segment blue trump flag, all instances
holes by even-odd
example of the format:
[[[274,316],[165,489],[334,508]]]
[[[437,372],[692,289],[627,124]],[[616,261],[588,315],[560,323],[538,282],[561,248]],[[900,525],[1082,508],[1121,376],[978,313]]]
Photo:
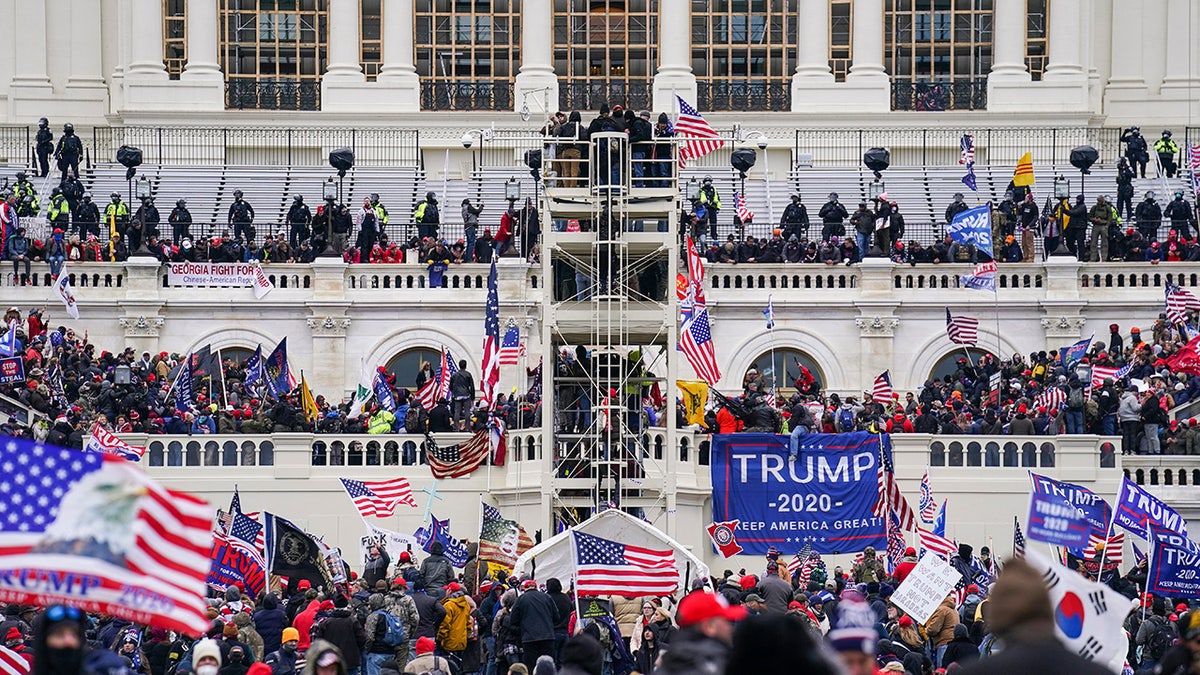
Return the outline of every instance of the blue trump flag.
[[[381,407],[390,412],[394,412],[397,406],[390,387],[387,381],[385,380],[381,371],[377,369],[374,378],[372,387],[375,396]]]
[[[1150,566],[1147,571],[1147,592],[1175,598],[1200,598],[1200,547],[1185,536],[1150,524],[1149,529],[1152,553]]]
[[[291,389],[287,350],[287,339],[285,336],[267,358],[264,365],[268,387],[273,395],[277,397],[290,393]]]
[[[190,408],[193,393],[192,386],[192,372],[190,359],[186,359],[182,370],[176,381],[175,411],[181,414],[187,412]]]
[[[245,361],[244,365],[245,377],[243,386],[248,389],[264,379],[262,350],[261,345],[258,345],[254,353]]]
[[[947,510],[948,500],[944,500],[936,514],[932,526],[932,532],[939,537],[945,537],[945,533],[947,517]]]
[[[955,242],[973,244],[977,250],[987,253],[989,257],[994,257],[993,249],[990,207],[985,205],[963,211],[956,215],[946,227],[946,233]]]
[[[856,432],[844,434],[810,434],[803,437],[795,461],[789,458],[787,437],[760,433],[725,434],[712,436],[713,519],[717,522],[738,521],[734,531],[735,539],[748,555],[765,555],[769,548],[798,550],[808,543],[816,553],[831,554],[857,552],[869,545],[883,551],[887,545],[884,520],[872,512],[879,498],[877,464],[880,447],[890,456],[891,446],[888,435]]]
[[[1055,495],[1035,493],[1030,495],[1027,535],[1028,539],[1040,541],[1074,550],[1086,547],[1089,541],[1091,525],[1081,511],[1068,501]]]
[[[1113,520],[1113,525],[1118,525],[1152,543],[1149,527],[1155,525],[1165,530],[1183,535],[1186,539],[1187,533],[1186,520],[1175,510],[1125,476],[1118,494],[1117,505]]]
[[[1060,359],[1065,369],[1069,370],[1083,358],[1087,351],[1094,336],[1081,340],[1068,347],[1062,349],[1060,353]]]
[[[1090,490],[1081,486],[1056,480],[1051,478],[1030,472],[1034,493],[1054,496],[1064,499],[1079,510],[1087,520],[1090,527],[1090,534],[1096,534],[1101,537],[1106,537],[1112,517],[1112,508],[1104,499]],[[1078,557],[1082,557],[1082,547],[1070,551]]]
[[[435,542],[442,544],[444,557],[455,567],[462,568],[467,564],[469,556],[466,546],[450,535],[450,519],[439,520],[431,514],[431,522],[428,528],[423,527],[416,530],[414,537],[426,552],[430,552],[432,547]]]

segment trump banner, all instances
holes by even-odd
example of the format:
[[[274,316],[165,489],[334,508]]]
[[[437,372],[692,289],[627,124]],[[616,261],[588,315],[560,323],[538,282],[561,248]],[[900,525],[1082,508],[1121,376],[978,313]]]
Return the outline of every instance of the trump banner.
[[[1200,598],[1200,547],[1185,536],[1151,524],[1149,527],[1152,539],[1150,563],[1147,573],[1147,592],[1177,598]]]
[[[1081,486],[1056,480],[1051,478],[1030,472],[1034,493],[1059,497],[1080,510],[1090,526],[1090,534],[1095,533],[1103,537],[1107,536],[1112,513],[1110,505],[1101,497],[1090,490]],[[1082,556],[1082,547],[1070,551],[1077,556]]]
[[[264,558],[247,543],[234,537],[228,537],[224,533],[214,532],[211,553],[211,566],[206,583],[215,590],[223,591],[230,586],[239,584],[252,597],[257,597],[267,586],[267,575]]]
[[[882,441],[884,453],[892,452],[888,436],[855,431],[847,434],[810,434],[803,437],[796,459],[789,458],[787,437],[757,433],[714,435],[712,441],[713,520],[717,522],[737,525],[728,533],[748,555],[765,555],[772,546],[780,550],[799,549],[810,543],[814,552],[826,554],[857,552],[870,545],[882,550],[886,545],[884,521],[872,513],[880,494],[877,472],[877,459]]]
[[[1118,502],[1113,521],[1114,525],[1118,525],[1144,539],[1150,541],[1149,525],[1153,524],[1165,530],[1178,533],[1187,537],[1187,528],[1185,519],[1175,510],[1124,476],[1118,495]]]
[[[973,244],[977,250],[986,252],[989,257],[993,257],[993,247],[990,208],[987,204],[965,210],[956,215],[946,227],[945,232],[952,240],[961,244]]]
[[[1052,495],[1033,493],[1030,497],[1027,534],[1028,538],[1071,549],[1084,548],[1088,543],[1091,526],[1080,510],[1062,498]]]

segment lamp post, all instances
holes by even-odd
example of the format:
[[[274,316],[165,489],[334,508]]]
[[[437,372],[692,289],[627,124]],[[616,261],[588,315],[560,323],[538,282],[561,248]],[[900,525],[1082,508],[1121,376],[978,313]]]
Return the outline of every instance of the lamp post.
[[[140,176],[133,182],[137,199],[142,205],[138,226],[139,234],[136,248],[130,251],[130,256],[141,258],[155,256],[146,246],[146,211],[145,207],[148,200],[152,197],[151,182],[146,176]]]
[[[332,221],[335,215],[339,191],[339,186],[330,175],[322,185],[322,195],[326,210],[325,217],[324,247],[317,257],[326,258],[337,258],[338,254],[333,250],[332,241],[333,228]]]
[[[1056,202],[1056,206],[1062,204],[1064,200],[1070,200],[1071,189],[1069,180],[1060,174],[1055,176],[1053,184],[1053,192]],[[1046,251],[1046,256],[1066,256],[1070,255],[1070,251],[1066,248],[1063,235],[1060,224],[1059,244],[1054,251]],[[1047,214],[1048,218],[1052,216]]]
[[[739,143],[754,142],[764,159],[763,176],[768,213],[768,217],[771,224],[775,223],[769,171],[769,155],[766,151],[770,141],[763,132],[755,130],[743,130],[740,124],[735,124],[734,129],[735,140]],[[744,180],[743,182],[743,196],[744,194]]]
[[[464,148],[469,150],[474,144],[477,139],[481,144],[484,142],[491,142],[494,138],[494,122],[491,127],[467,130],[463,134],[461,138],[461,142]],[[477,164],[475,161],[475,154],[472,155],[473,163],[473,168],[477,168]]]

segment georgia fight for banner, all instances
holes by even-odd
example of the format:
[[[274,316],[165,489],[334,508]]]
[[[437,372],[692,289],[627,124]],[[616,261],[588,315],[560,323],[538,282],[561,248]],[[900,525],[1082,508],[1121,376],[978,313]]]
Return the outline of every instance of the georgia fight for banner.
[[[880,442],[890,457],[891,443],[886,435],[857,432],[842,434],[810,434],[803,437],[796,460],[789,459],[786,437],[756,433],[713,435],[712,444],[713,519],[717,522],[738,521],[733,533],[744,554],[763,555],[773,546],[782,551],[799,550],[809,542],[813,551],[825,554],[856,552],[870,545],[882,550],[886,547],[885,522],[871,512],[880,495],[877,473]]]

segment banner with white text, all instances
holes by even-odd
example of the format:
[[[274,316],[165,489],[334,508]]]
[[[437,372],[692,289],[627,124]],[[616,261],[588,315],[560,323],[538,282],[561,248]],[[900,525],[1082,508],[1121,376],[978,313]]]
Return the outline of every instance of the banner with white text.
[[[232,263],[188,262],[168,264],[168,282],[169,286],[214,287],[247,287],[252,289],[256,298],[261,299],[275,287],[264,273],[259,263]]]

